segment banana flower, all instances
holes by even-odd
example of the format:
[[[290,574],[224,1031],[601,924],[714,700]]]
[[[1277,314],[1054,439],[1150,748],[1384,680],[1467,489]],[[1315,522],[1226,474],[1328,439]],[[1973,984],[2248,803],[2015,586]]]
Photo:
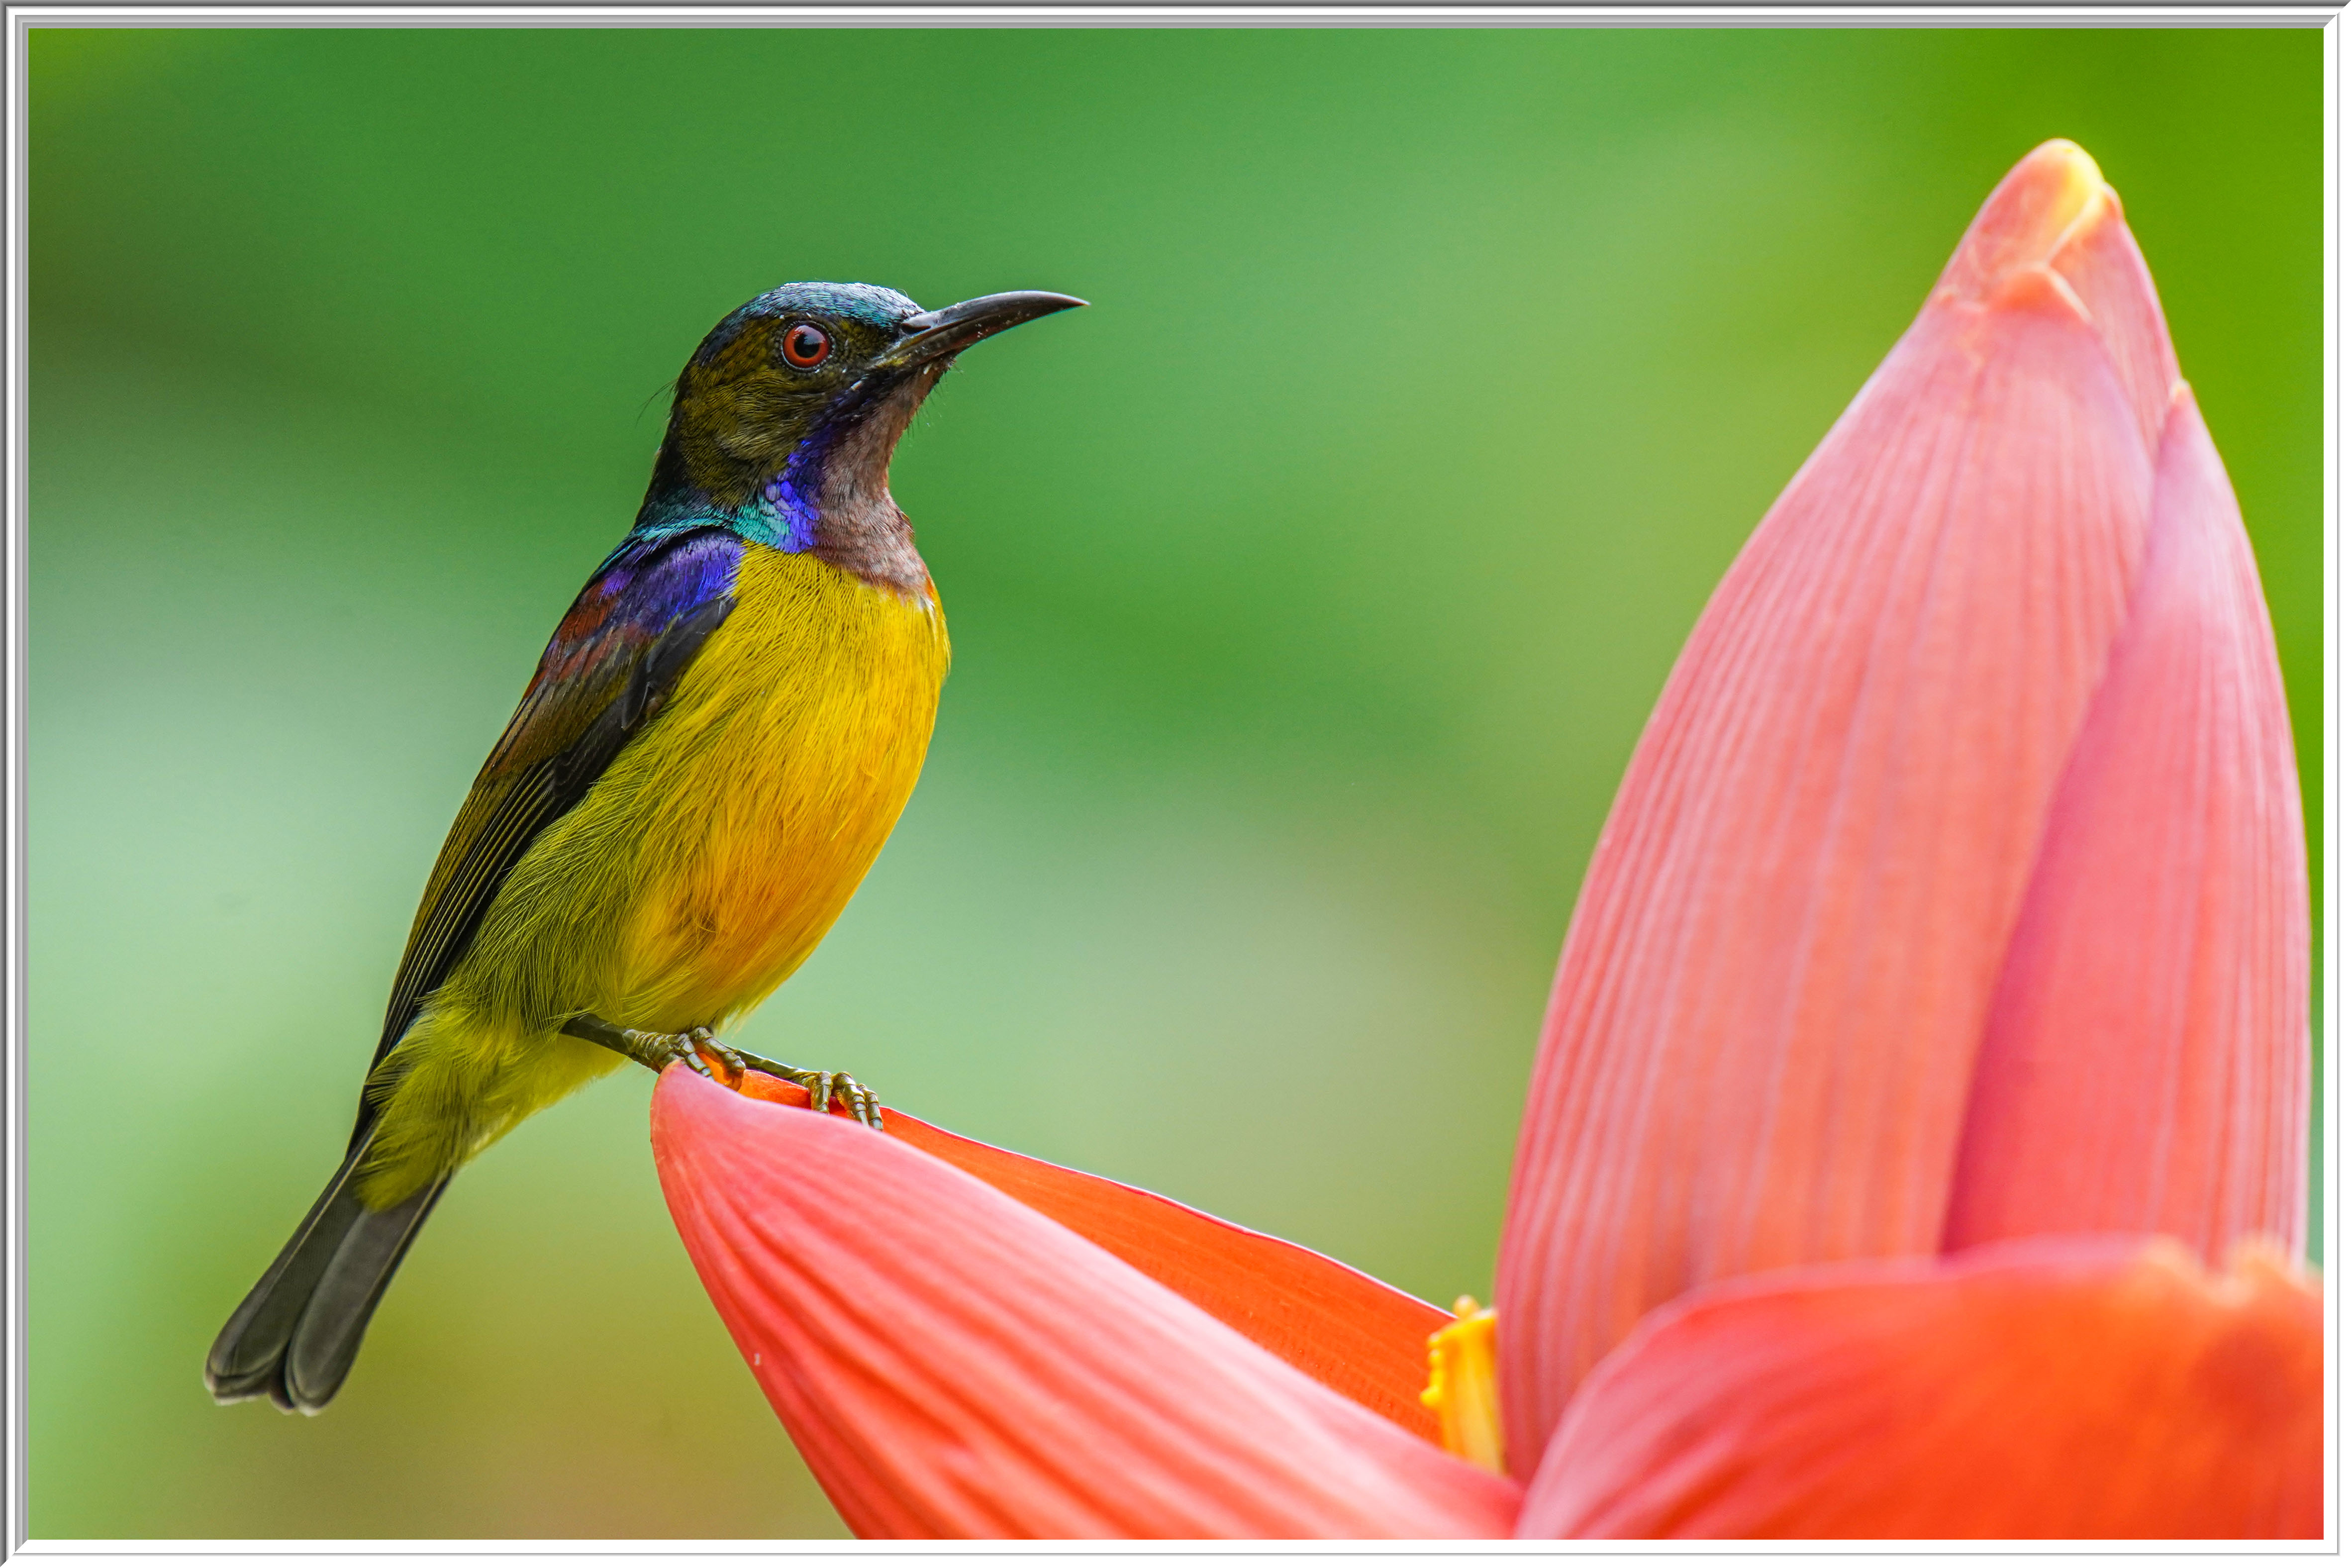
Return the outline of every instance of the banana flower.
[[[2271,633],[2246,534],[2116,199],[2081,149],[2052,142],[2020,163],[1987,201],[1913,325],[1763,520],[1699,619],[1643,735],[1584,880],[1544,1027],[1511,1184],[1494,1313],[1455,1318],[1322,1257],[1137,1190],[963,1140],[891,1110],[880,1137],[753,1073],[735,1091],[674,1071],[656,1089],[652,1135],[663,1188],[689,1254],[756,1378],[852,1530],[886,1537],[2252,1537],[2321,1532],[2323,1425],[2320,1299],[2299,1265],[2308,1081],[2307,900],[2295,766]]]

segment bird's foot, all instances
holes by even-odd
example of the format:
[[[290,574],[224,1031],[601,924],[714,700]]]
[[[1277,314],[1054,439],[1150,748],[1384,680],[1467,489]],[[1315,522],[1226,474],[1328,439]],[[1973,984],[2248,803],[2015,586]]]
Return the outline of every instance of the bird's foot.
[[[698,1026],[678,1033],[640,1031],[614,1026],[592,1015],[583,1015],[565,1023],[562,1031],[596,1043],[636,1061],[657,1073],[675,1062],[729,1088],[738,1087],[748,1066],[744,1058],[718,1039],[708,1027]]]
[[[878,1099],[867,1086],[845,1073],[799,1068],[733,1049],[716,1038],[709,1028],[700,1026],[676,1035],[635,1030],[616,1026],[593,1015],[581,1015],[565,1023],[561,1031],[612,1049],[658,1073],[673,1063],[683,1064],[701,1076],[738,1089],[746,1070],[757,1070],[795,1084],[810,1094],[812,1109],[823,1113],[838,1100],[861,1122],[878,1131],[883,1127]]]
[[[698,1026],[677,1036],[649,1035],[642,1037],[670,1047],[676,1059],[703,1076],[731,1088],[738,1088],[749,1064],[742,1055],[718,1039],[708,1027]],[[710,1066],[714,1059],[724,1070],[724,1076]]]
[[[847,1107],[856,1120],[877,1131],[883,1128],[878,1100],[873,1090],[846,1073],[799,1068],[746,1054],[741,1058],[750,1068],[792,1082],[809,1092],[812,1109],[824,1113],[836,1100]]]

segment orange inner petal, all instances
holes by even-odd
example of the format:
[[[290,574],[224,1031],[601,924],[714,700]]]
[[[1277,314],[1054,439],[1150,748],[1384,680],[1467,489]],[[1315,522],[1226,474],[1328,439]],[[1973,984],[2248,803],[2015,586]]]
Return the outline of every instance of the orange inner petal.
[[[2325,1405],[2322,1305],[2315,1283],[2279,1256],[2242,1252],[2227,1276],[2209,1276],[2178,1242],[2111,1237],[2037,1237],[1943,1258],[1824,1267],[1729,1284],[1661,1312],[1589,1380],[1561,1421],[1520,1516],[1521,1536],[1727,1538],[2211,1539],[2317,1536],[2323,1526]]]
[[[1230,1223],[1146,1191],[963,1138],[900,1111],[883,1109],[885,1131],[966,1172],[1109,1252],[1321,1383],[1435,1444],[1440,1436],[1436,1417],[1423,1405],[1428,1336],[1453,1321],[1445,1311],[1314,1251]],[[740,1091],[751,1098],[805,1108],[810,1097],[796,1085],[755,1071],[745,1076]]]

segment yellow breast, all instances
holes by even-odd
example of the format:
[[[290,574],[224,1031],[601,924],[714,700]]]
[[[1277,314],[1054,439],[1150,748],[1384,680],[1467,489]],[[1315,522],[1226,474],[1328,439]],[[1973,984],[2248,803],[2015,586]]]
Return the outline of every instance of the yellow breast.
[[[736,608],[698,655],[657,720],[626,758],[628,778],[613,780],[635,798],[628,809],[641,834],[633,910],[621,933],[614,1015],[648,1028],[724,1022],[756,1005],[805,960],[845,907],[895,825],[919,775],[950,657],[944,622],[935,597],[914,599],[868,584],[816,558],[751,547],[739,571]]]
[[[815,557],[751,546],[738,572],[735,608],[698,653],[662,710],[573,809],[544,833],[516,868],[453,981],[525,1030],[583,1009],[630,1027],[666,1030],[726,1023],[761,1001],[810,954],[864,878],[911,793],[926,752],[950,653],[938,602],[877,587]]]
[[[950,649],[937,599],[882,590],[815,558],[750,547],[738,572],[735,608],[693,658],[665,706],[572,809],[541,835],[509,875],[468,948],[378,1075],[392,1093],[362,1183],[363,1200],[381,1208],[462,1161],[531,1112],[622,1061],[611,1052],[553,1032],[563,1019],[584,1011],[628,1027],[674,1033],[699,1024],[723,1028],[776,988],[813,951],[863,879],[914,787],[931,731]]]

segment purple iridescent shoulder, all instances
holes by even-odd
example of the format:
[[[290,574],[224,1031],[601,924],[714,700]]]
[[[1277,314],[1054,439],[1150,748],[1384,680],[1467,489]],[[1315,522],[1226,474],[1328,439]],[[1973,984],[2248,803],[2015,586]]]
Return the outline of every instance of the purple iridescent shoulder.
[[[597,655],[616,644],[639,646],[657,637],[680,617],[732,592],[744,545],[731,531],[707,527],[681,534],[630,538],[606,560],[583,588],[551,639],[541,674],[564,674],[578,665],[597,662]]]

